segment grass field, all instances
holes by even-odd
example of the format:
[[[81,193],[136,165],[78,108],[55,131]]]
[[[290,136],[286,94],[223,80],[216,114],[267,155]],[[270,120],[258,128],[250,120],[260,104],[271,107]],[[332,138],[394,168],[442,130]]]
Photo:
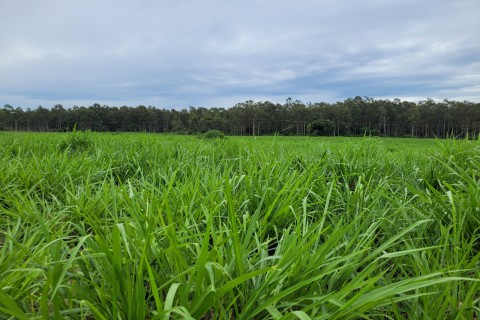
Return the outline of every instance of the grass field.
[[[225,140],[206,140],[188,136],[133,134],[101,134],[76,132],[64,134],[0,133],[0,319],[10,319],[404,319],[480,319],[480,142],[374,138],[232,137]]]

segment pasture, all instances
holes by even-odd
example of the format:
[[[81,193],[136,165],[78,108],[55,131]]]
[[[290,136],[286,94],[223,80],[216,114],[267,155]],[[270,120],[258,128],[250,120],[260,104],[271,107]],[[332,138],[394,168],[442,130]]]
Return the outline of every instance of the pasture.
[[[7,319],[401,319],[474,319],[480,317],[480,142],[459,140],[397,139],[390,138],[234,137],[209,140],[188,136],[145,134],[106,134],[76,132],[63,134],[0,133],[0,318]]]

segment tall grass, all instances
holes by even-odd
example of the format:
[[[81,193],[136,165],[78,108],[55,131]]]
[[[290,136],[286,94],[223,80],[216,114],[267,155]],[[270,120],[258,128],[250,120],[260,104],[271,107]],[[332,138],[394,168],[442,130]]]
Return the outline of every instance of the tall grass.
[[[75,137],[56,135],[4,134],[0,139],[0,318],[25,319],[167,319],[172,318],[199,319],[468,319],[479,318],[480,266],[480,200],[479,183],[480,151],[478,143],[452,140],[435,142],[428,147],[396,147],[397,143],[367,138],[334,140],[295,138],[233,138],[213,141],[177,136],[88,134],[86,139],[77,132]]]

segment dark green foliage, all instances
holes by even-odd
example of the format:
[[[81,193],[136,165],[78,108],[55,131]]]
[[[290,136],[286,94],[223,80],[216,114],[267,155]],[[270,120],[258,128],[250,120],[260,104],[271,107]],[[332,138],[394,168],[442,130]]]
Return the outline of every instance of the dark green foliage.
[[[34,110],[27,111],[7,105],[0,109],[0,130],[13,131],[50,131],[63,132],[69,130],[78,122],[78,129],[100,132],[143,132],[197,134],[213,130],[218,130],[230,136],[239,135],[259,136],[264,135],[283,135],[287,136],[304,135],[373,136],[440,138],[457,137],[477,139],[480,132],[480,103],[452,101],[447,100],[439,102],[429,100],[418,102],[395,100],[377,100],[359,96],[334,103],[304,103],[298,100],[287,99],[284,104],[261,101],[255,102],[251,100],[220,108],[191,108],[178,111],[145,106],[129,107],[118,107],[101,106],[96,103],[90,106],[67,109],[58,104],[51,109],[40,107]],[[315,119],[324,119],[319,122],[312,123],[309,131],[307,125]]]
[[[320,119],[322,120],[316,120],[308,124],[307,129],[309,135],[316,136],[329,136],[334,135],[335,131],[335,125],[333,121],[325,119]]]
[[[222,131],[216,130],[210,130],[200,135],[199,137],[205,139],[210,140],[221,139],[225,139],[225,135]]]

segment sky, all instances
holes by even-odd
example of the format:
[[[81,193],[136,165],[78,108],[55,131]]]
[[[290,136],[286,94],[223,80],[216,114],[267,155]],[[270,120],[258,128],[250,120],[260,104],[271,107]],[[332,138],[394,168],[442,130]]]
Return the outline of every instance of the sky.
[[[0,104],[32,109],[41,106],[49,108],[61,103],[64,107],[89,106],[95,103],[112,106],[154,106],[158,108],[229,107],[248,100],[284,103],[288,97],[305,102],[334,102],[357,96],[379,99],[400,99],[418,101],[428,98],[480,102],[480,0],[240,0],[234,1],[222,0],[17,0],[0,2]]]

